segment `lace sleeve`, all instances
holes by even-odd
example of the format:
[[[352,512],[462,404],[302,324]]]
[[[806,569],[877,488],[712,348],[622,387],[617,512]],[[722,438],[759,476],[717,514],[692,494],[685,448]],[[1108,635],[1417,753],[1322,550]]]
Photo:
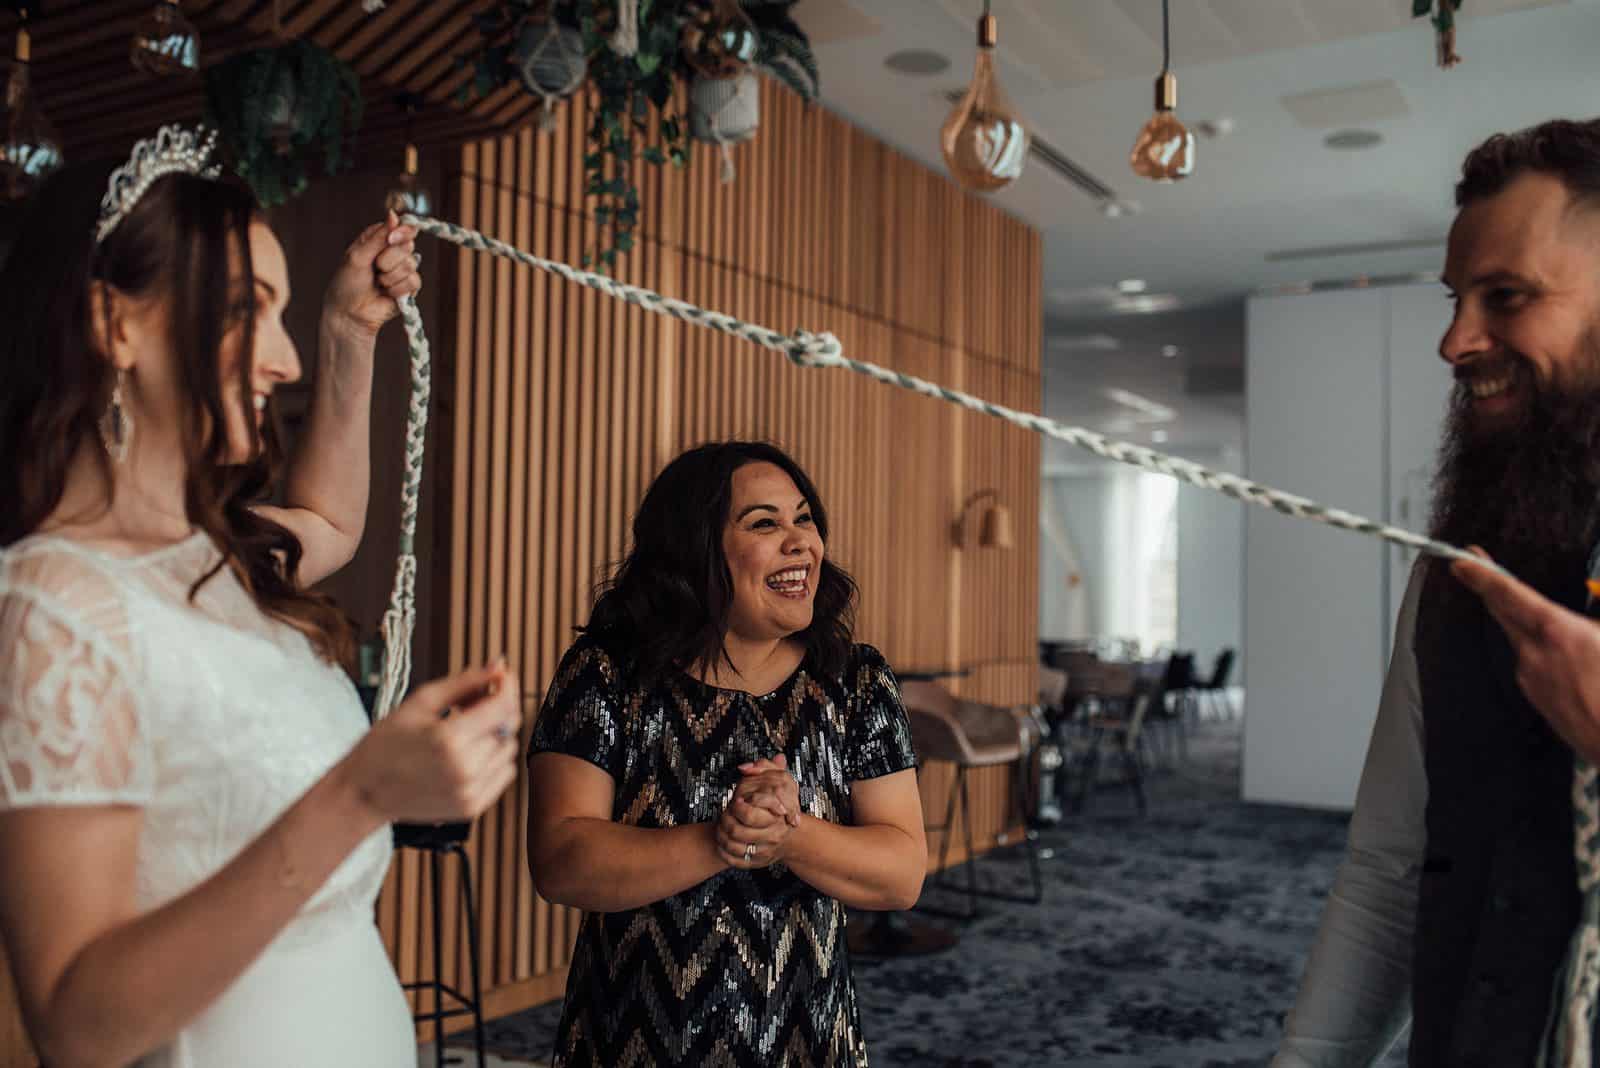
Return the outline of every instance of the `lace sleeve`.
[[[142,730],[129,661],[128,623],[123,600],[110,579],[69,563],[8,560],[0,568],[0,810],[52,805],[145,804],[151,797],[154,775],[148,740]]]

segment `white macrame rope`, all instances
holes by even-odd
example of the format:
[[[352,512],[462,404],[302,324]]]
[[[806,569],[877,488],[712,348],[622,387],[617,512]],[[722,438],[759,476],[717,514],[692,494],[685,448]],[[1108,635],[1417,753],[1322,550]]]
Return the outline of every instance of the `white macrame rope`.
[[[382,718],[398,704],[408,689],[412,663],[412,639],[415,627],[415,583],[416,575],[415,540],[431,384],[431,353],[414,296],[403,297],[399,302],[400,315],[408,342],[412,385],[407,417],[401,502],[401,529],[396,573],[389,605],[381,624],[385,650],[382,679],[373,717]],[[415,224],[414,215],[405,217]]]
[[[472,230],[436,219],[406,215],[403,221],[424,232],[467,248],[497,255],[559,276],[652,311],[734,336],[786,355],[793,362],[804,367],[842,367],[871,378],[1005,420],[1017,426],[1061,440],[1102,457],[1165,475],[1280,513],[1371,536],[1446,559],[1483,561],[1462,549],[1402,528],[1384,524],[1243,478],[1138,445],[1111,440],[1094,431],[1008,408],[880,365],[843,357],[837,337],[800,331],[786,334],[600,275],[536,256]]]
[[[618,24],[608,43],[612,51],[620,57],[633,57],[637,55],[639,46],[638,9],[639,0],[618,0]]]

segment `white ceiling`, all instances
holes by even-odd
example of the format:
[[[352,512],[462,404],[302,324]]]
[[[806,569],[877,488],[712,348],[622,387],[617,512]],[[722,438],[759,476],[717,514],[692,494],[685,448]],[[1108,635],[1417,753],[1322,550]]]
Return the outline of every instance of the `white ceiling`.
[[[1452,213],[1451,186],[1465,152],[1488,135],[1553,117],[1600,114],[1600,0],[1469,0],[1459,21],[1458,48],[1465,62],[1448,72],[1434,66],[1432,29],[1409,16],[1410,0],[1172,0],[1172,67],[1179,80],[1179,116],[1186,121],[1232,119],[1234,131],[1219,139],[1201,138],[1195,175],[1175,185],[1158,185],[1133,177],[1126,160],[1135,135],[1151,111],[1152,82],[1160,66],[1160,0],[992,0],[999,21],[1001,79],[1036,134],[1141,211],[1130,217],[1108,219],[1083,191],[1031,160],[1021,179],[995,201],[1045,234],[1046,336],[1100,333],[1119,338],[1119,351],[1046,349],[1047,405],[1103,430],[1126,406],[1093,402],[1109,388],[1125,388],[1174,409],[1168,442],[1199,454],[1240,446],[1242,403],[1189,397],[1184,387],[1191,350],[1238,363],[1242,333],[1237,327],[1205,334],[1205,316],[1155,315],[1116,318],[1111,304],[1118,279],[1144,278],[1150,295],[1189,310],[1233,303],[1261,287],[1363,275],[1386,276],[1437,270]],[[804,0],[794,11],[816,43],[827,105],[894,146],[942,172],[936,133],[949,106],[945,93],[963,88],[971,71],[975,20],[983,0]],[[887,69],[883,59],[906,48],[934,51],[952,60],[942,74],[916,77]],[[1350,126],[1380,132],[1383,144],[1360,152],[1328,149],[1322,138]],[[1145,365],[1138,352],[1167,343],[1183,346],[1186,355]],[[1400,248],[1340,254],[1339,247],[1391,244]]]

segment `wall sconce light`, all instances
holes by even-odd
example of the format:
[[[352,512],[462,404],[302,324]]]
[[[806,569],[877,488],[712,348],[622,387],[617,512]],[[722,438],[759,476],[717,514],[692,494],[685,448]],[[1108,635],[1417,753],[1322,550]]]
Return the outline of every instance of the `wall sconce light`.
[[[977,542],[979,547],[1010,550],[1014,544],[1010,509],[998,501],[998,493],[992,488],[973,493],[964,503],[954,524],[953,532],[956,547],[966,548],[970,537],[968,532],[969,516],[980,501],[989,500],[994,501],[982,510]]]

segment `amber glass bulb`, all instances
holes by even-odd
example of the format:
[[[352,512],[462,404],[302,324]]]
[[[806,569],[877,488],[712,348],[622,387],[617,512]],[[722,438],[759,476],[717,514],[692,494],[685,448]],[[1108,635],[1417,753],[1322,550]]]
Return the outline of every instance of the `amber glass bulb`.
[[[1164,182],[1180,179],[1193,173],[1195,161],[1195,143],[1193,135],[1176,117],[1176,78],[1167,71],[1156,80],[1156,111],[1140,131],[1130,157],[1132,169],[1140,176]]]
[[[414,145],[408,144],[406,148],[405,168],[386,196],[386,207],[397,215],[411,214],[424,217],[432,214],[431,198],[418,173],[418,152]]]
[[[5,72],[4,108],[0,110],[0,131],[5,135],[0,147],[0,199],[15,201],[26,198],[42,179],[60,167],[63,162],[61,143],[53,128],[35,106],[31,89],[29,65],[31,47],[28,31],[24,28],[18,30],[15,58]]]
[[[981,192],[990,192],[1009,186],[1022,172],[1029,146],[1029,134],[997,77],[994,67],[993,51],[997,36],[994,16],[984,15],[979,22],[979,43],[973,77],[967,91],[948,116],[940,132],[943,155],[951,174],[963,187]]]
[[[155,7],[134,32],[130,48],[130,61],[136,69],[155,76],[186,76],[199,73],[199,34],[195,27],[182,13],[176,0],[157,0]]]

